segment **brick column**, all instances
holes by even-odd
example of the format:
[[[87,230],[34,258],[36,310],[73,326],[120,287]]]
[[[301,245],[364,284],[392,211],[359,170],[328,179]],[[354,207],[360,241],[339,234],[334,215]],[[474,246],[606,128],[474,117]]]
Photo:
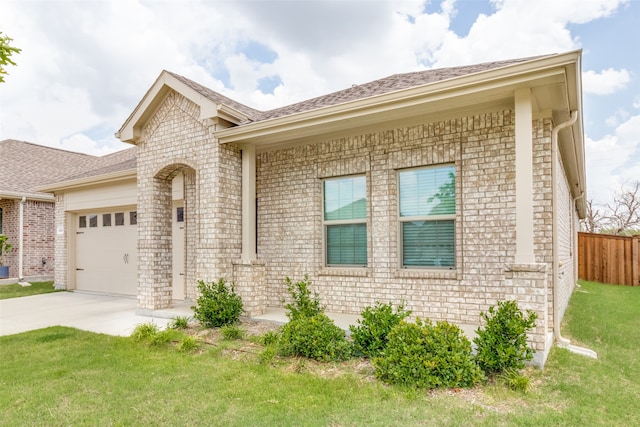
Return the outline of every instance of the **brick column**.
[[[537,366],[543,366],[553,342],[553,334],[547,332],[548,318],[548,309],[547,264],[530,264],[513,264],[506,267],[505,272],[505,287],[504,300],[516,300],[521,310],[531,310],[538,314],[535,330],[529,333],[528,342],[531,347],[536,352],[532,363]]]
[[[56,194],[55,199],[55,231],[54,254],[54,263],[55,267],[54,278],[54,285],[55,289],[64,290],[68,289],[69,283],[68,271],[76,266],[69,264],[71,254],[75,254],[75,248],[69,243],[73,241],[72,237],[75,229],[75,224],[72,222],[73,214],[67,213],[65,207],[65,201],[64,194]]]
[[[138,312],[143,313],[154,310],[170,307],[172,300],[172,280],[171,276],[172,266],[172,231],[171,214],[172,192],[171,180],[152,177],[141,177],[139,183],[140,187],[138,205]]]
[[[261,262],[240,260],[233,263],[233,280],[235,284],[235,290],[242,298],[245,315],[251,317],[259,315],[264,313],[266,309],[266,289],[264,281],[265,265]]]

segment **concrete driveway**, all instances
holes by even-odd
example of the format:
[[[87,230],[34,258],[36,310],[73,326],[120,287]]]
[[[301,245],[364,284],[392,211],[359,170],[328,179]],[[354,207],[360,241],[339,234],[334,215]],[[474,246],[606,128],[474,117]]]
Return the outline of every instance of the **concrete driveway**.
[[[189,303],[182,303],[170,309],[154,311],[152,316],[136,315],[136,299],[132,297],[126,297],[78,292],[59,292],[25,297],[0,300],[0,335],[9,335],[57,325],[72,327],[88,331],[118,336],[129,336],[138,324],[153,322],[163,329],[175,316],[193,316]]]

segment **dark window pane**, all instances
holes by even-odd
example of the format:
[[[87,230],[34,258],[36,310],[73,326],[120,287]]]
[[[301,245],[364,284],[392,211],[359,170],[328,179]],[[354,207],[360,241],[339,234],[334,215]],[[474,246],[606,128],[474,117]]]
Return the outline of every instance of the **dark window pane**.
[[[176,210],[176,214],[177,222],[184,222],[184,207],[177,207]]]
[[[329,225],[326,228],[327,265],[355,265],[362,266],[367,265],[367,243],[366,224],[344,224],[340,225]]]
[[[444,220],[442,221],[423,221],[403,222],[402,227],[403,249],[403,266],[442,267],[455,267],[455,228],[453,220]]]
[[[112,216],[109,212],[109,214],[103,214],[103,226],[106,227],[111,226],[111,220]]]
[[[96,215],[89,215],[89,227],[93,228],[98,226],[98,216]]]
[[[124,213],[122,212],[118,213],[115,213],[115,225],[118,226],[123,226],[124,224]]]
[[[86,228],[87,224],[86,216],[79,216],[79,228]]]
[[[137,223],[137,213],[136,211],[132,211],[131,213],[130,211],[130,225],[136,225]]]

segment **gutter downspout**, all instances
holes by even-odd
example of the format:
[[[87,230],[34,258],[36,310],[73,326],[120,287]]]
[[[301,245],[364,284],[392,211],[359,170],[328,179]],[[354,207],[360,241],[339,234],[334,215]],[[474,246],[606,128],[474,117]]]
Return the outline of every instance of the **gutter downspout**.
[[[553,262],[552,272],[553,282],[553,326],[554,336],[559,347],[567,349],[572,352],[585,356],[597,359],[597,354],[593,350],[577,346],[571,344],[569,340],[561,336],[560,327],[559,291],[556,282],[559,272],[560,261],[559,260],[559,244],[557,235],[558,225],[558,214],[556,205],[557,189],[557,167],[558,145],[558,137],[559,131],[575,123],[578,117],[578,110],[571,111],[570,119],[554,127],[551,134],[552,144],[551,162],[552,180],[552,218]],[[577,200],[582,195],[573,200]]]
[[[32,285],[29,283],[24,281],[23,271],[23,267],[24,245],[23,246],[24,238],[24,205],[26,202],[26,196],[23,196],[20,202],[19,213],[19,265],[18,280],[18,284],[24,287]]]

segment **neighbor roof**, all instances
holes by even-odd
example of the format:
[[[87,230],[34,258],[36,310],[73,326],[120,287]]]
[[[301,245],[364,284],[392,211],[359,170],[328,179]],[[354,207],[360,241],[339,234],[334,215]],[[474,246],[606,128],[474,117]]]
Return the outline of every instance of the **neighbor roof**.
[[[22,141],[9,139],[0,141],[0,158],[2,162],[0,169],[0,198],[22,198],[51,199],[51,195],[40,190],[45,186],[53,183],[81,177],[96,176],[125,169],[136,169],[136,147],[109,155],[100,157],[48,147]]]

